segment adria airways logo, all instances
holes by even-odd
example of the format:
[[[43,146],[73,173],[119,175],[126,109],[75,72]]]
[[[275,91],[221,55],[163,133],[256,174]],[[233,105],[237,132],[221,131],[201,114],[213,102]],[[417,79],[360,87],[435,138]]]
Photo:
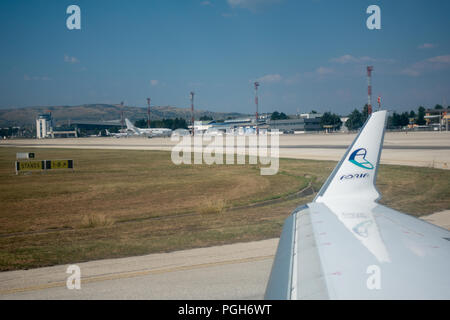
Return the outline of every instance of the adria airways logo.
[[[362,168],[371,170],[375,168],[374,167],[367,159],[366,161],[367,150],[363,148],[361,148],[356,150],[350,155],[349,160],[351,162],[357,166]]]

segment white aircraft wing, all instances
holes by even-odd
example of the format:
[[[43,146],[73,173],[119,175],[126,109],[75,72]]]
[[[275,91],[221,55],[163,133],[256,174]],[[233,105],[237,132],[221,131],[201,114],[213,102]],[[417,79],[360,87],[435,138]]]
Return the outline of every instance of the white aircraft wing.
[[[298,208],[288,217],[283,229],[265,295],[265,299],[450,299],[450,232],[421,220],[376,203],[380,196],[375,184],[383,140],[387,111],[379,111],[371,116],[317,195],[313,202]]]

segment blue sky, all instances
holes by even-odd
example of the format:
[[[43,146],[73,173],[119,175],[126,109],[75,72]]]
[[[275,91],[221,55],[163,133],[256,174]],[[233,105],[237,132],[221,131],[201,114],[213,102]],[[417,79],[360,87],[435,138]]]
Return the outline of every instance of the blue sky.
[[[196,107],[213,111],[254,113],[253,80],[260,80],[260,113],[276,110],[291,114],[313,110],[347,114],[356,107],[361,108],[367,101],[366,65],[373,65],[373,101],[380,94],[385,107],[399,111],[445,103],[450,105],[450,0],[415,1],[411,0],[343,0],[339,1],[311,0],[96,0],[48,0],[42,1],[6,0],[0,2],[0,107],[14,107],[56,105],[75,105],[89,103],[124,103],[134,106],[145,106],[147,97],[152,97],[152,105],[189,106],[189,91],[195,91]],[[68,30],[66,26],[66,9],[71,3],[81,7],[81,30]],[[381,30],[367,30],[367,6],[375,4],[381,8]]]

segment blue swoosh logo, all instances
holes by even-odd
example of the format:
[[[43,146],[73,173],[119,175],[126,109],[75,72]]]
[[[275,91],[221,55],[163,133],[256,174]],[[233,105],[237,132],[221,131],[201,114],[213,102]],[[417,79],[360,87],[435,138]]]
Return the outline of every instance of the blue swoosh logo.
[[[352,230],[357,234],[362,237],[367,238],[369,235],[368,228],[373,224],[372,221],[368,220],[369,221],[364,221],[355,226]]]
[[[370,170],[374,169],[374,166],[367,159],[366,161],[367,150],[363,148],[361,148],[356,150],[350,155],[349,160],[351,162],[357,166],[366,169]]]

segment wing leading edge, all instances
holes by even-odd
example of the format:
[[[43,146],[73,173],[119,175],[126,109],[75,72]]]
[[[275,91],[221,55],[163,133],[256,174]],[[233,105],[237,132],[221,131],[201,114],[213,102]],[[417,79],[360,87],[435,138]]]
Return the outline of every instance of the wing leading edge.
[[[376,202],[381,196],[375,186],[376,175],[382,148],[387,111],[379,111],[371,116],[317,195],[313,202],[296,209],[287,219],[282,233],[266,291],[265,299],[450,299],[450,277],[448,273],[448,266],[450,262],[450,232],[421,220],[381,205]]]

